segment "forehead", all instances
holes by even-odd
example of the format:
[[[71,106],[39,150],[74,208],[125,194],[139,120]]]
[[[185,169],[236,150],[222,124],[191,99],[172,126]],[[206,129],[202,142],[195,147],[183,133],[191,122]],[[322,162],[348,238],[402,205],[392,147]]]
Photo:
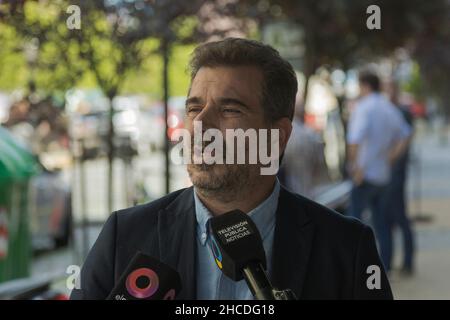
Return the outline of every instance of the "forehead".
[[[251,66],[239,66],[235,67],[201,67],[193,79],[189,96],[196,96],[204,98],[226,97],[236,98],[244,100],[249,104],[254,105],[259,104],[263,77],[261,70],[257,67]]]

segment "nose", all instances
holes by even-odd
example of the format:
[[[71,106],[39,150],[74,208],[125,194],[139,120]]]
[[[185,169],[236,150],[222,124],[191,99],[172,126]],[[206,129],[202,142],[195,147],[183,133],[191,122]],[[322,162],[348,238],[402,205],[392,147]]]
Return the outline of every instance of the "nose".
[[[213,103],[207,103],[200,113],[195,117],[194,121],[201,121],[202,125],[203,131],[207,130],[209,128],[218,128],[218,116],[217,111]]]

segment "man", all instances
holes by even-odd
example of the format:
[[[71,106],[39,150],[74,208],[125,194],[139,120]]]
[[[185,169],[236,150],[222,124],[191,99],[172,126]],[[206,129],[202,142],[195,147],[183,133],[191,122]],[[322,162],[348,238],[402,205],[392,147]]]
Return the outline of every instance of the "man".
[[[390,287],[377,253],[374,238],[370,229],[355,219],[344,217],[303,197],[288,192],[277,182],[276,173],[261,176],[261,164],[190,164],[187,168],[194,187],[177,191],[151,203],[113,213],[108,220],[86,260],[81,273],[81,288],[73,291],[72,299],[105,299],[133,256],[139,250],[175,268],[180,274],[183,288],[177,299],[252,299],[251,294],[243,281],[235,283],[223,275],[214,263],[214,259],[208,244],[210,239],[206,226],[208,219],[235,209],[240,209],[252,218],[260,232],[267,257],[269,276],[274,287],[281,289],[290,288],[300,299],[363,299],[392,298]],[[194,121],[201,121],[204,130],[214,128],[222,131],[229,129],[278,129],[280,154],[284,151],[290,135],[297,87],[297,81],[292,67],[273,48],[251,40],[230,38],[222,41],[207,43],[195,49],[191,63],[191,84],[186,102],[186,128],[193,132]]]
[[[412,133],[405,150],[393,164],[390,182],[386,190],[386,197],[387,223],[389,227],[388,239],[386,268],[390,270],[393,253],[393,241],[392,236],[394,228],[398,227],[401,232],[403,240],[403,263],[400,271],[402,275],[409,276],[413,275],[414,271],[414,260],[415,248],[414,233],[411,226],[411,222],[408,216],[406,201],[406,185],[408,166],[410,157],[409,150],[411,143]],[[399,88],[397,82],[390,82],[387,87],[387,93],[389,94],[391,102],[398,108],[407,124],[408,124],[412,132],[413,126],[413,118],[408,106],[402,105],[399,99]]]
[[[327,170],[323,170],[326,166],[324,154],[324,144],[321,138],[313,129],[308,127],[304,122],[304,105],[298,97],[292,125],[292,132],[284,154],[282,167],[280,168],[281,176],[279,175],[280,180],[286,188],[293,192],[310,198],[314,196],[315,187],[329,180]]]
[[[348,140],[349,168],[353,183],[349,212],[352,217],[360,218],[365,208],[371,208],[372,220],[379,245],[381,258],[387,271],[390,269],[389,246],[390,231],[388,221],[386,203],[386,187],[390,180],[391,166],[404,152],[407,146],[410,133],[410,129],[400,113],[380,92],[380,80],[375,74],[362,72],[359,77],[361,98],[349,120],[347,142]]]

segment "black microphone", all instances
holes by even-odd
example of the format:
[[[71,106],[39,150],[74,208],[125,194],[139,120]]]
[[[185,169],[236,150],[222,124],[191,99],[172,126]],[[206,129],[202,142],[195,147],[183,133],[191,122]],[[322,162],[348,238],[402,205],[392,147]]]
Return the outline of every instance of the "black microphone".
[[[209,231],[212,236],[210,245],[217,265],[225,275],[235,281],[239,281],[244,278],[255,299],[260,300],[284,300],[295,299],[295,295],[290,290],[280,291],[274,289],[271,284],[265,271],[266,267],[266,257],[260,234],[256,226],[250,217],[246,214],[239,210],[238,209],[210,219],[209,222]]]
[[[137,252],[127,267],[114,288],[106,300],[173,300],[181,290],[181,280],[179,274],[169,266],[141,252]]]

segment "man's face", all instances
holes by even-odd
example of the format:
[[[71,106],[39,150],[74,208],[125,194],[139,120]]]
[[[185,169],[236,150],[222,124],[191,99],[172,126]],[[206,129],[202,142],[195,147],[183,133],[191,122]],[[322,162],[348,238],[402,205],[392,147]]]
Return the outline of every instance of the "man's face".
[[[212,128],[220,130],[225,138],[227,129],[241,129],[246,130],[250,128],[258,129],[270,127],[265,119],[261,101],[261,91],[263,80],[263,75],[257,67],[243,66],[241,67],[204,67],[199,70],[192,82],[190,91],[186,103],[186,117],[185,124],[192,137],[194,136],[194,121],[201,121],[203,131]],[[259,174],[259,165],[249,165],[247,156],[245,164],[188,164],[188,172],[193,184],[204,192],[215,191],[228,192],[232,193],[250,181],[254,181]],[[210,142],[204,142],[204,146]]]

